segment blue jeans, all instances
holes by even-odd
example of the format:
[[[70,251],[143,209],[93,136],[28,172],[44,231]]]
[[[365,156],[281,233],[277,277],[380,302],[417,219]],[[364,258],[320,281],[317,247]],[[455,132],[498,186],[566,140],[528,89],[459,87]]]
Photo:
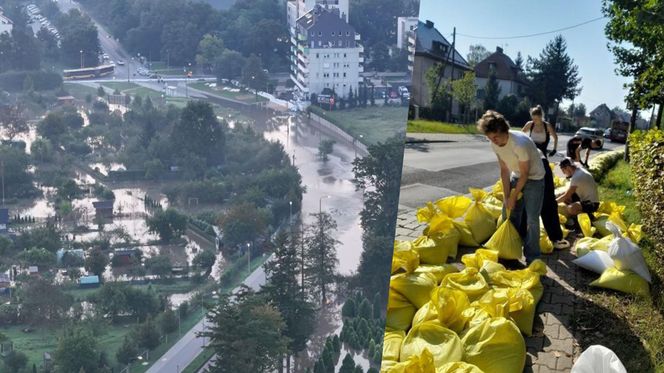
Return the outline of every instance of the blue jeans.
[[[540,232],[540,215],[543,203],[545,186],[544,179],[539,180],[528,180],[525,185],[522,191],[523,195],[521,199],[517,201],[514,209],[510,215],[510,220],[515,227],[519,230],[524,243],[524,253],[527,263],[531,263],[534,260],[540,257],[540,248],[539,244]],[[517,228],[522,227],[522,219],[526,219],[526,229],[525,236],[523,231]],[[511,178],[511,187],[514,188],[517,182],[517,178]],[[503,219],[505,216],[505,209],[503,209]]]

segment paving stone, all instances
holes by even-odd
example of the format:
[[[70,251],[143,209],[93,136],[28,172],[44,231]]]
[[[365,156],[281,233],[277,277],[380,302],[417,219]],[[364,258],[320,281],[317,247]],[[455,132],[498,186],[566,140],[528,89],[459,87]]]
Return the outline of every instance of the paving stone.
[[[569,328],[565,325],[561,325],[559,329],[559,336],[558,334],[559,339],[569,339],[574,340],[574,337]]]
[[[550,369],[551,370],[555,370],[556,368],[557,362],[557,358],[554,352],[539,352],[537,358],[537,364],[540,365],[540,372],[543,372],[542,367],[546,367]]]
[[[554,324],[552,325],[545,325],[543,331],[545,336],[552,340],[557,340],[559,336],[559,330],[560,324]]]
[[[570,371],[573,365],[573,361],[571,357],[565,356],[564,355],[559,357],[557,362],[556,369],[558,371]]]
[[[546,352],[557,352],[565,355],[572,356],[574,352],[574,343],[573,339],[566,339],[562,340],[558,339],[552,339],[549,341],[549,345],[545,345],[543,349]]]
[[[547,366],[543,365],[538,365],[538,372],[541,373],[546,373],[553,372],[556,370],[549,369]]]

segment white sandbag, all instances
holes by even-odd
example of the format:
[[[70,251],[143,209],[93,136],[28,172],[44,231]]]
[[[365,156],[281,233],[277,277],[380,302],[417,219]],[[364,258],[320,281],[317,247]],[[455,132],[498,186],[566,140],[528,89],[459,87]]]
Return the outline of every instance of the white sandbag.
[[[600,345],[592,345],[581,354],[571,370],[571,373],[627,373],[626,369],[617,356],[612,350]]]
[[[587,254],[574,260],[573,259],[573,263],[583,268],[599,274],[603,273],[605,269],[609,268],[614,266],[614,262],[610,255],[606,252],[599,250],[593,250]]]
[[[615,238],[610,244],[608,249],[608,253],[615,263],[615,267],[620,270],[631,270],[650,283],[652,282],[650,273],[644,258],[639,247],[627,238],[622,236],[620,229],[617,225],[610,221],[608,221],[605,226],[614,234]]]

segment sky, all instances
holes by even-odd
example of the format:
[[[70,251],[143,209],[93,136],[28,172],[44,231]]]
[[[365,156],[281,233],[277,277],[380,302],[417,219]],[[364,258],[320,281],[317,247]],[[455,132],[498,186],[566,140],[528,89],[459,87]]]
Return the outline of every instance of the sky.
[[[514,60],[520,50],[525,60],[528,56],[537,57],[549,41],[560,33],[567,41],[567,52],[577,66],[581,79],[582,92],[573,102],[585,104],[588,112],[604,102],[611,108],[618,106],[625,109],[624,98],[628,92],[622,85],[630,80],[615,74],[616,65],[612,54],[607,47],[608,40],[604,34],[604,28],[608,20],[606,18],[571,29],[539,36],[514,39],[502,39],[506,37],[526,35],[556,30],[591,20],[602,16],[601,7],[601,0],[562,0],[548,1],[534,0],[530,1],[520,0],[420,0],[420,21],[432,20],[435,26],[451,43],[453,27],[457,27],[456,48],[463,57],[467,56],[470,45],[481,44],[490,52],[496,51],[496,46],[502,46],[505,53]],[[483,39],[473,38],[463,35],[470,35],[480,37],[498,37],[501,39]],[[563,106],[569,105],[571,101],[564,101]]]

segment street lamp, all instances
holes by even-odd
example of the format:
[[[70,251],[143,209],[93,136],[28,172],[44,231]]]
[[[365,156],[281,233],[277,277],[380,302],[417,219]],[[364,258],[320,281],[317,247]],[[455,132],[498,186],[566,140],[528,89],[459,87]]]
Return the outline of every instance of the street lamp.
[[[83,60],[83,50],[80,50],[80,65],[82,69],[84,67]]]
[[[289,201],[289,226],[292,221],[292,210],[293,202],[291,201]]]
[[[251,255],[250,248],[251,245],[248,241],[247,245],[248,261],[248,274],[252,273],[251,272],[251,264],[250,266]]]

